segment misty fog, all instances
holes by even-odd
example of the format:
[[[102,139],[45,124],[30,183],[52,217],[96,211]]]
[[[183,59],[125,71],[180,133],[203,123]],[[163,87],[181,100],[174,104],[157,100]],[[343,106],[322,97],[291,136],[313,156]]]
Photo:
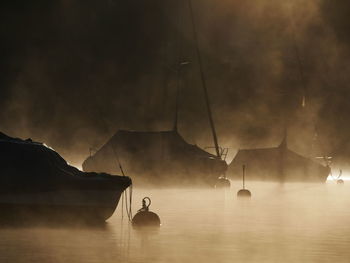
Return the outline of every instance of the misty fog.
[[[32,138],[50,145],[76,166],[89,154],[89,147],[99,147],[119,129],[152,130],[167,130],[172,128],[175,104],[176,76],[174,69],[180,61],[190,61],[189,65],[181,72],[179,131],[185,139],[202,147],[212,145],[211,136],[200,82],[187,1],[154,0],[150,1],[76,0],[36,1],[32,2],[16,0],[1,4],[1,41],[2,59],[0,63],[1,105],[1,131],[14,136]],[[204,68],[220,145],[230,148],[230,160],[238,148],[276,146],[282,139],[284,125],[288,126],[289,145],[294,150],[307,156],[330,154],[347,156],[349,97],[349,38],[348,34],[350,5],[347,1],[313,0],[308,1],[294,0],[283,1],[259,0],[249,1],[227,0],[222,1],[196,0],[193,4]],[[306,107],[301,107],[304,96]]]

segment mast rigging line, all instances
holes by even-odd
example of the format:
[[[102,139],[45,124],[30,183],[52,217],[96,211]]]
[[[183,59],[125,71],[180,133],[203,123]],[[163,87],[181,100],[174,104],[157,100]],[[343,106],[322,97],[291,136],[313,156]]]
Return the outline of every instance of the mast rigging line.
[[[306,107],[306,101],[308,98],[308,87],[307,87],[305,70],[302,59],[300,53],[300,49],[297,43],[296,35],[296,21],[293,19],[298,16],[296,16],[295,8],[292,8],[289,14],[289,19],[291,26],[290,25],[291,31],[291,37],[293,42],[293,46],[297,62],[297,66],[300,79],[300,83],[303,94],[302,101],[302,108]]]
[[[132,194],[133,186],[132,183],[129,187],[129,201],[128,198],[127,190],[126,188],[122,194],[122,217],[123,219],[123,215],[124,201],[125,203],[125,207],[127,216],[129,221],[131,222],[132,220]],[[120,170],[123,176],[125,176],[124,170],[123,169],[117,152],[115,148],[116,148],[116,144],[114,148],[112,144],[111,147],[115,156]]]
[[[296,56],[298,71],[299,73],[301,86],[303,94],[302,103],[302,107],[305,108],[306,106],[306,101],[309,97],[308,86],[306,79],[305,67],[300,54],[300,49],[298,45],[296,35],[297,37],[296,30],[296,21],[292,18],[296,17],[295,8],[292,8],[289,16],[289,20],[291,24],[291,35],[293,43],[294,51]],[[317,124],[318,120],[312,120],[314,124],[314,132],[313,141],[311,147],[311,155],[315,153],[315,145],[316,143],[323,154],[323,158],[325,162],[326,166],[330,168],[330,176],[334,179],[331,168],[331,162],[327,158],[326,152],[320,139]],[[340,174],[337,179],[339,179],[341,175],[341,171]]]
[[[132,197],[133,185],[131,182],[131,184],[129,187],[129,205],[128,207],[127,193],[127,189],[124,190],[121,197],[122,197],[122,218],[123,220],[124,203],[125,201],[125,207],[129,222],[133,221],[132,220]],[[113,143],[111,143],[111,147],[115,157],[116,157],[117,163],[121,172],[123,176],[127,176],[125,174],[119,158],[118,154],[116,150],[117,149],[117,145],[113,145]],[[125,199],[124,197],[125,194]]]
[[[300,80],[303,91],[303,96],[302,107],[305,107],[306,104],[305,99],[306,101],[307,92],[307,88],[305,76],[302,60],[301,60],[299,48],[296,42],[294,28],[292,30],[292,34],[294,50],[295,52],[298,65],[298,69],[300,77]]]
[[[177,58],[176,73],[177,82],[176,83],[176,89],[175,108],[175,112],[173,130],[176,131],[178,130],[178,116],[179,100],[179,96],[181,83],[180,78],[180,73],[181,67],[180,67],[182,52],[182,50],[180,46],[181,44],[180,38],[180,34],[178,33],[177,39],[176,54]],[[179,17],[178,15],[177,20],[178,32],[180,29],[182,24],[181,13],[181,5],[179,5],[179,11],[178,9]]]
[[[201,54],[200,54],[198,38],[196,29],[193,9],[191,0],[188,0],[189,9],[190,13],[191,20],[193,33],[194,35],[194,39],[196,48],[196,52],[200,71],[200,75],[203,89],[204,93],[205,101],[207,108],[208,115],[213,137],[216,153],[216,154],[220,159],[221,157],[219,149],[218,141],[215,128],[211,110],[210,105],[206,82],[203,70]]]

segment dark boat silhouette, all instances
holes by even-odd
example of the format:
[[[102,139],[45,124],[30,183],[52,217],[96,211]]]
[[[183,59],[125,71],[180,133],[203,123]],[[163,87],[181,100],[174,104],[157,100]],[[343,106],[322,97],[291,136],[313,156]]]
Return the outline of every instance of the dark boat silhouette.
[[[225,160],[227,151],[219,146],[218,139],[214,123],[207,86],[205,78],[195,23],[194,15],[191,1],[189,0],[188,5],[193,33],[194,43],[204,97],[208,119],[214,143],[215,155],[205,151],[197,146],[187,143],[179,133],[177,127],[178,117],[179,97],[181,68],[190,63],[187,61],[182,61],[179,56],[178,66],[176,70],[177,76],[177,87],[175,107],[175,116],[173,129],[165,131],[130,131],[120,130],[104,145],[94,154],[86,159],[83,164],[83,171],[95,171],[116,173],[119,169],[116,164],[119,159],[127,173],[131,176],[136,184],[163,185],[187,185],[191,186],[198,185],[214,186],[218,182],[218,178],[226,180],[225,174],[227,169],[227,164]]]
[[[119,169],[116,164],[118,157],[124,169],[133,179],[135,184],[166,185],[213,185],[219,176],[223,174],[227,168],[227,163],[218,157],[203,150],[195,145],[188,144],[176,130],[149,132],[119,130],[95,154],[89,157],[84,161],[82,166],[84,171],[95,171],[112,173],[116,173]]]
[[[10,137],[0,132],[0,161],[1,165],[0,180],[0,221],[37,220],[43,220],[99,222],[104,221],[112,215],[116,208],[122,192],[131,184],[131,178],[123,176],[114,176],[100,173],[85,173],[70,165],[55,151],[41,143],[34,142],[30,139],[24,140]]]
[[[278,147],[255,149],[240,149],[228,167],[228,176],[233,179],[240,179],[243,164],[247,167],[247,180],[258,181],[292,182],[325,182],[330,172],[330,168],[322,165],[310,159],[296,153],[287,148],[286,137]]]

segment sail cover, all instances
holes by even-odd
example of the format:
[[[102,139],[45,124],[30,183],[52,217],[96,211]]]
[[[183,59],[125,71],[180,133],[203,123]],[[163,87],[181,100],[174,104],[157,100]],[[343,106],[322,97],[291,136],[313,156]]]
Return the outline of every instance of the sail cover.
[[[246,179],[249,180],[266,181],[289,182],[325,182],[329,174],[330,169],[308,158],[302,156],[288,149],[285,140],[277,147],[257,149],[245,149],[239,150],[229,166],[228,171],[228,176],[234,179],[238,179],[242,178],[242,166],[246,165]]]
[[[122,165],[124,171],[127,175],[132,177],[134,182],[156,184],[191,183],[214,183],[218,176],[225,172],[227,167],[226,162],[194,145],[187,143],[176,130],[164,131],[133,131],[119,130],[114,136],[93,155],[87,158],[83,164],[83,170],[88,172],[92,170],[111,173],[120,172],[119,163]]]

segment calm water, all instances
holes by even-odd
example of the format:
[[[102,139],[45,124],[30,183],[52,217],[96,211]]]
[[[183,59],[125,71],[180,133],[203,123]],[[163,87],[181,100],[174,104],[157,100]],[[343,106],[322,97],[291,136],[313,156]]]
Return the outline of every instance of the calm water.
[[[76,227],[41,227],[1,228],[0,233],[0,262],[105,262],[268,262],[350,262],[350,181],[341,186],[330,182],[324,185],[295,184],[285,185],[262,183],[249,183],[247,186],[253,194],[252,200],[241,201],[236,199],[236,193],[239,188],[237,184],[229,190],[209,189],[134,189],[134,212],[140,207],[142,197],[147,196],[152,198],[151,210],[159,214],[163,223],[159,230],[139,231],[129,226],[126,217],[121,218],[121,205],[105,226],[96,228]]]

